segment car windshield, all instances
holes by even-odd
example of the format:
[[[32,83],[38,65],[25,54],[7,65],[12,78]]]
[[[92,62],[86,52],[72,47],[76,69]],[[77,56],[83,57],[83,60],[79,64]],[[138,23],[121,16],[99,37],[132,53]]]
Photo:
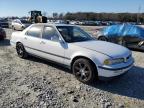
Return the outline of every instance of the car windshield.
[[[75,26],[57,26],[57,28],[61,35],[62,35],[66,42],[70,43],[75,42],[79,42],[93,40],[95,39],[90,36],[90,35],[80,28]]]
[[[21,23],[29,24],[30,22],[25,20],[21,20]]]

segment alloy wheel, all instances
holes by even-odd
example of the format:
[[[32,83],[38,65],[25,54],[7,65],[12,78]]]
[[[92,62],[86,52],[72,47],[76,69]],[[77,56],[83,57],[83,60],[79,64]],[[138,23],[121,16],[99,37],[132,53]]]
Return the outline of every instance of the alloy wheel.
[[[89,80],[89,79],[91,75],[91,71],[90,67],[86,64],[81,62],[77,62],[79,63],[76,63],[74,67],[74,71],[76,78],[77,78],[81,81],[85,81]]]

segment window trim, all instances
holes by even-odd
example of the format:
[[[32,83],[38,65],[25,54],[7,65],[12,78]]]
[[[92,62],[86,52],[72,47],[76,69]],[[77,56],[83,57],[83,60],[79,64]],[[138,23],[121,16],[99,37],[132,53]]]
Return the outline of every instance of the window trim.
[[[63,41],[64,42],[68,44],[73,42],[67,42],[59,31],[58,28],[59,27],[68,27],[66,26],[58,26],[60,25],[56,26],[56,28]],[[95,40],[91,34],[87,32],[83,29],[78,26],[67,26],[70,27],[77,27],[81,29],[88,34],[91,38],[91,39]]]
[[[54,28],[55,28],[57,32],[60,37],[61,41],[64,41],[62,42],[67,43],[59,31],[57,27],[59,26],[55,26]]]

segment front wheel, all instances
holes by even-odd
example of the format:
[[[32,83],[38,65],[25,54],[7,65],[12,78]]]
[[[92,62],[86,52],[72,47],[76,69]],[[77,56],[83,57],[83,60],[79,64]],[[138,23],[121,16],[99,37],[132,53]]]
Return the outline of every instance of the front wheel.
[[[22,25],[21,30],[24,30],[26,28],[23,26]]]
[[[15,30],[15,28],[16,27],[12,26],[12,29]]]
[[[90,62],[89,60],[81,58],[82,59],[77,59],[73,64],[72,69],[73,73],[78,80],[84,83],[89,83],[95,80],[93,79],[96,79],[98,77],[95,75],[97,75],[95,71],[96,71],[93,66]]]
[[[27,52],[26,52],[24,47],[23,44],[19,43],[16,45],[16,50],[19,57],[25,59],[23,58],[27,58],[28,55]]]

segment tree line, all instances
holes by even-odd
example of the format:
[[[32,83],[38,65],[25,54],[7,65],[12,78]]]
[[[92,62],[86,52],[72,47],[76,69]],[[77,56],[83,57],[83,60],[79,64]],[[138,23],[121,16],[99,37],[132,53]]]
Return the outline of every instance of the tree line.
[[[98,21],[113,21],[128,22],[144,22],[144,13],[138,13],[140,14],[134,13],[101,13],[87,12],[83,12],[71,13],[69,12],[65,14],[59,13],[61,14],[55,13],[53,13],[53,18],[58,19],[73,20],[77,20],[81,21],[83,20]]]

